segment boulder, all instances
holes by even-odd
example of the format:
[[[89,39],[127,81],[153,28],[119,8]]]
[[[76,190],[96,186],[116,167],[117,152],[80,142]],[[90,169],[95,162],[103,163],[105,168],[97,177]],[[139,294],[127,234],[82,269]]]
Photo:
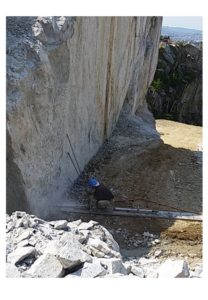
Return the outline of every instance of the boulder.
[[[54,224],[54,229],[66,229],[68,224],[68,221],[64,220],[58,220],[60,221],[56,221]]]
[[[7,261],[13,264],[16,264],[21,261],[25,258],[30,256],[34,256],[35,254],[35,248],[30,246],[28,247],[21,247],[15,248],[17,249],[12,252],[13,253],[8,254],[7,259]]]
[[[95,262],[91,263],[85,262],[82,268],[79,270],[69,275],[74,275],[79,276],[83,278],[93,278],[105,275],[107,273],[105,269],[103,268],[99,262]]]
[[[33,233],[33,229],[29,228],[27,229],[19,236],[18,237],[16,240],[17,244],[18,243],[29,238],[30,238],[30,237]]]
[[[140,267],[135,265],[132,265],[131,268],[131,273],[132,273],[137,276],[141,278],[144,278],[145,276],[143,268]]]
[[[124,275],[126,275],[128,274],[126,269],[124,265],[121,260],[122,259],[118,259],[112,258],[110,259],[103,259],[100,261],[102,266],[103,265],[106,269],[107,267],[107,273],[110,274],[120,273]]]
[[[131,271],[131,263],[128,261],[124,262],[123,264],[127,272],[128,275]]]
[[[189,270],[187,262],[183,260],[176,260],[174,261],[170,259],[168,259],[158,268],[157,272],[158,271],[159,278],[180,278],[189,277]]]
[[[48,253],[53,255],[56,256],[61,263],[64,268],[70,269],[83,263],[84,262],[91,262],[92,258],[85,252],[84,253],[83,248],[81,244],[74,235],[68,232],[67,232],[58,240],[54,240],[49,242],[44,250],[44,254]]]
[[[49,278],[53,278],[62,277],[64,273],[64,271],[63,267],[57,258],[53,255],[47,253],[40,256],[34,263],[28,271],[24,272],[24,277],[36,277]]]

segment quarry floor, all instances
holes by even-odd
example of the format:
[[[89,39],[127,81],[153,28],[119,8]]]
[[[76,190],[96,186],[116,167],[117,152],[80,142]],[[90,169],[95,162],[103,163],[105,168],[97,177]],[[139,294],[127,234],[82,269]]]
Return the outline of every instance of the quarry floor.
[[[115,195],[114,205],[118,207],[135,207],[159,210],[183,210],[202,213],[202,127],[189,125],[167,120],[156,120],[156,128],[160,135],[162,142],[155,141],[154,139],[144,140],[142,136],[130,134],[133,128],[128,132],[120,131],[115,133],[88,165],[72,192],[73,197],[79,200],[81,204],[86,204],[87,196],[84,186],[90,176],[95,176],[107,186],[111,188]],[[105,216],[78,216],[84,220],[95,219],[112,232],[114,237],[120,245],[123,255],[137,257],[153,255],[156,250],[161,250],[161,259],[169,257],[186,258],[191,266],[202,261],[202,222],[192,222],[144,218]],[[143,235],[144,231],[156,234],[161,241],[156,245],[151,245],[144,242]]]

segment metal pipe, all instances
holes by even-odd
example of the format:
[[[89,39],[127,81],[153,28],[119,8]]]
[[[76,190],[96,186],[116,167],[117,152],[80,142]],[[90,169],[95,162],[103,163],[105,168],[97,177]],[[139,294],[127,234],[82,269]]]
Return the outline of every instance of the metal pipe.
[[[73,149],[70,139],[68,134],[66,134],[68,140],[73,154],[75,160],[79,171],[79,175],[81,172],[81,170],[79,166],[78,162],[76,158],[76,156]]]
[[[67,152],[68,155],[76,171],[79,177],[79,175],[80,175],[78,171],[79,170],[77,170],[75,165],[69,152]]]

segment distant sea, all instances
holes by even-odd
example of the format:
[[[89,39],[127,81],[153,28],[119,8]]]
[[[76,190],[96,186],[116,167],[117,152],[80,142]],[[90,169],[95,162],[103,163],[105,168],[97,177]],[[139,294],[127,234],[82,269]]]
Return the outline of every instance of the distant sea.
[[[190,42],[190,41],[198,43],[198,42],[202,42],[202,31],[200,30],[184,28],[179,27],[175,27],[163,26],[162,29],[161,34],[170,36],[171,39],[175,41],[185,41]]]

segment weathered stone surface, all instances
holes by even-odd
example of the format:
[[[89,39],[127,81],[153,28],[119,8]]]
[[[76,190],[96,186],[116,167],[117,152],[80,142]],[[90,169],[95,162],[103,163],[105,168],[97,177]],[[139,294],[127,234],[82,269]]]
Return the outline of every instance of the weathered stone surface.
[[[6,265],[6,277],[10,278],[19,277],[21,276],[21,274],[18,269],[14,264],[8,263]]]
[[[57,229],[66,229],[68,224],[68,221],[64,220],[58,220],[60,221],[56,221],[54,224],[54,228]]]
[[[131,272],[135,275],[139,277],[144,278],[145,276],[145,274],[143,268],[139,267],[140,266],[133,265],[131,268]]]
[[[158,271],[159,278],[178,278],[189,277],[189,270],[187,262],[186,262],[183,260],[178,260],[174,261],[170,259],[168,259],[158,268],[157,272]]]
[[[36,277],[49,278],[53,278],[62,277],[63,273],[64,275],[64,271],[63,267],[57,258],[53,255],[47,253],[40,256],[34,263],[29,270],[24,273],[24,276],[27,277]]]
[[[44,251],[45,254],[48,253],[53,255],[57,257],[61,263],[64,268],[68,268],[69,269],[87,261],[88,262],[92,261],[91,257],[85,252],[84,253],[83,248],[82,246],[77,239],[73,234],[68,233],[67,237],[66,239],[66,235],[61,237],[60,240],[56,240],[49,242]]]
[[[26,230],[19,236],[18,237],[16,240],[17,244],[18,243],[24,240],[29,238],[32,234],[33,233],[33,229],[28,229]]]
[[[96,224],[98,223],[94,221],[90,221],[88,222],[83,222],[78,226],[78,230],[86,230],[90,229]]]
[[[30,244],[29,244],[28,240],[22,240],[22,241],[18,243],[18,247],[23,247],[31,245],[29,246],[35,246]]]
[[[105,275],[106,274],[106,270],[103,268],[99,262],[89,263],[86,262],[81,269],[71,274],[72,275],[81,276],[79,277],[86,278],[93,278]]]
[[[125,100],[130,104],[130,113],[138,110],[143,116],[147,114],[145,103],[145,94],[153,78],[157,62],[158,48],[162,18],[158,17],[43,17],[7,17],[7,203],[7,209],[10,213],[19,207],[24,210],[29,210],[33,213],[43,217],[50,215],[50,211],[56,212],[57,198],[60,205],[65,201],[70,182],[76,178],[77,174],[68,157],[69,145],[66,136],[68,132],[81,171],[114,129]]]
[[[123,264],[127,272],[128,275],[131,271],[131,263],[127,261],[128,262],[124,262]]]
[[[111,258],[113,259],[103,259],[99,262],[101,262],[101,265],[105,266],[107,269],[107,273],[109,274],[120,273],[126,275],[128,274],[126,269],[121,260],[122,259],[117,259]]]
[[[33,247],[20,247],[16,248],[16,250],[9,254],[8,253],[7,260],[7,261],[13,264],[15,264],[21,261],[25,258],[29,256],[34,256],[35,252],[35,248]]]
[[[120,253],[110,249],[106,243],[101,240],[92,238],[89,238],[87,244],[88,245],[102,252],[107,255],[109,255],[109,257],[120,257]]]
[[[96,225],[90,232],[90,236],[91,238],[99,240],[104,241],[105,244],[113,251],[118,252],[120,251],[118,243],[115,241],[111,233],[102,226],[100,225]],[[119,257],[118,255],[113,252],[116,255],[112,255]],[[105,257],[103,256],[98,256],[101,257]]]

